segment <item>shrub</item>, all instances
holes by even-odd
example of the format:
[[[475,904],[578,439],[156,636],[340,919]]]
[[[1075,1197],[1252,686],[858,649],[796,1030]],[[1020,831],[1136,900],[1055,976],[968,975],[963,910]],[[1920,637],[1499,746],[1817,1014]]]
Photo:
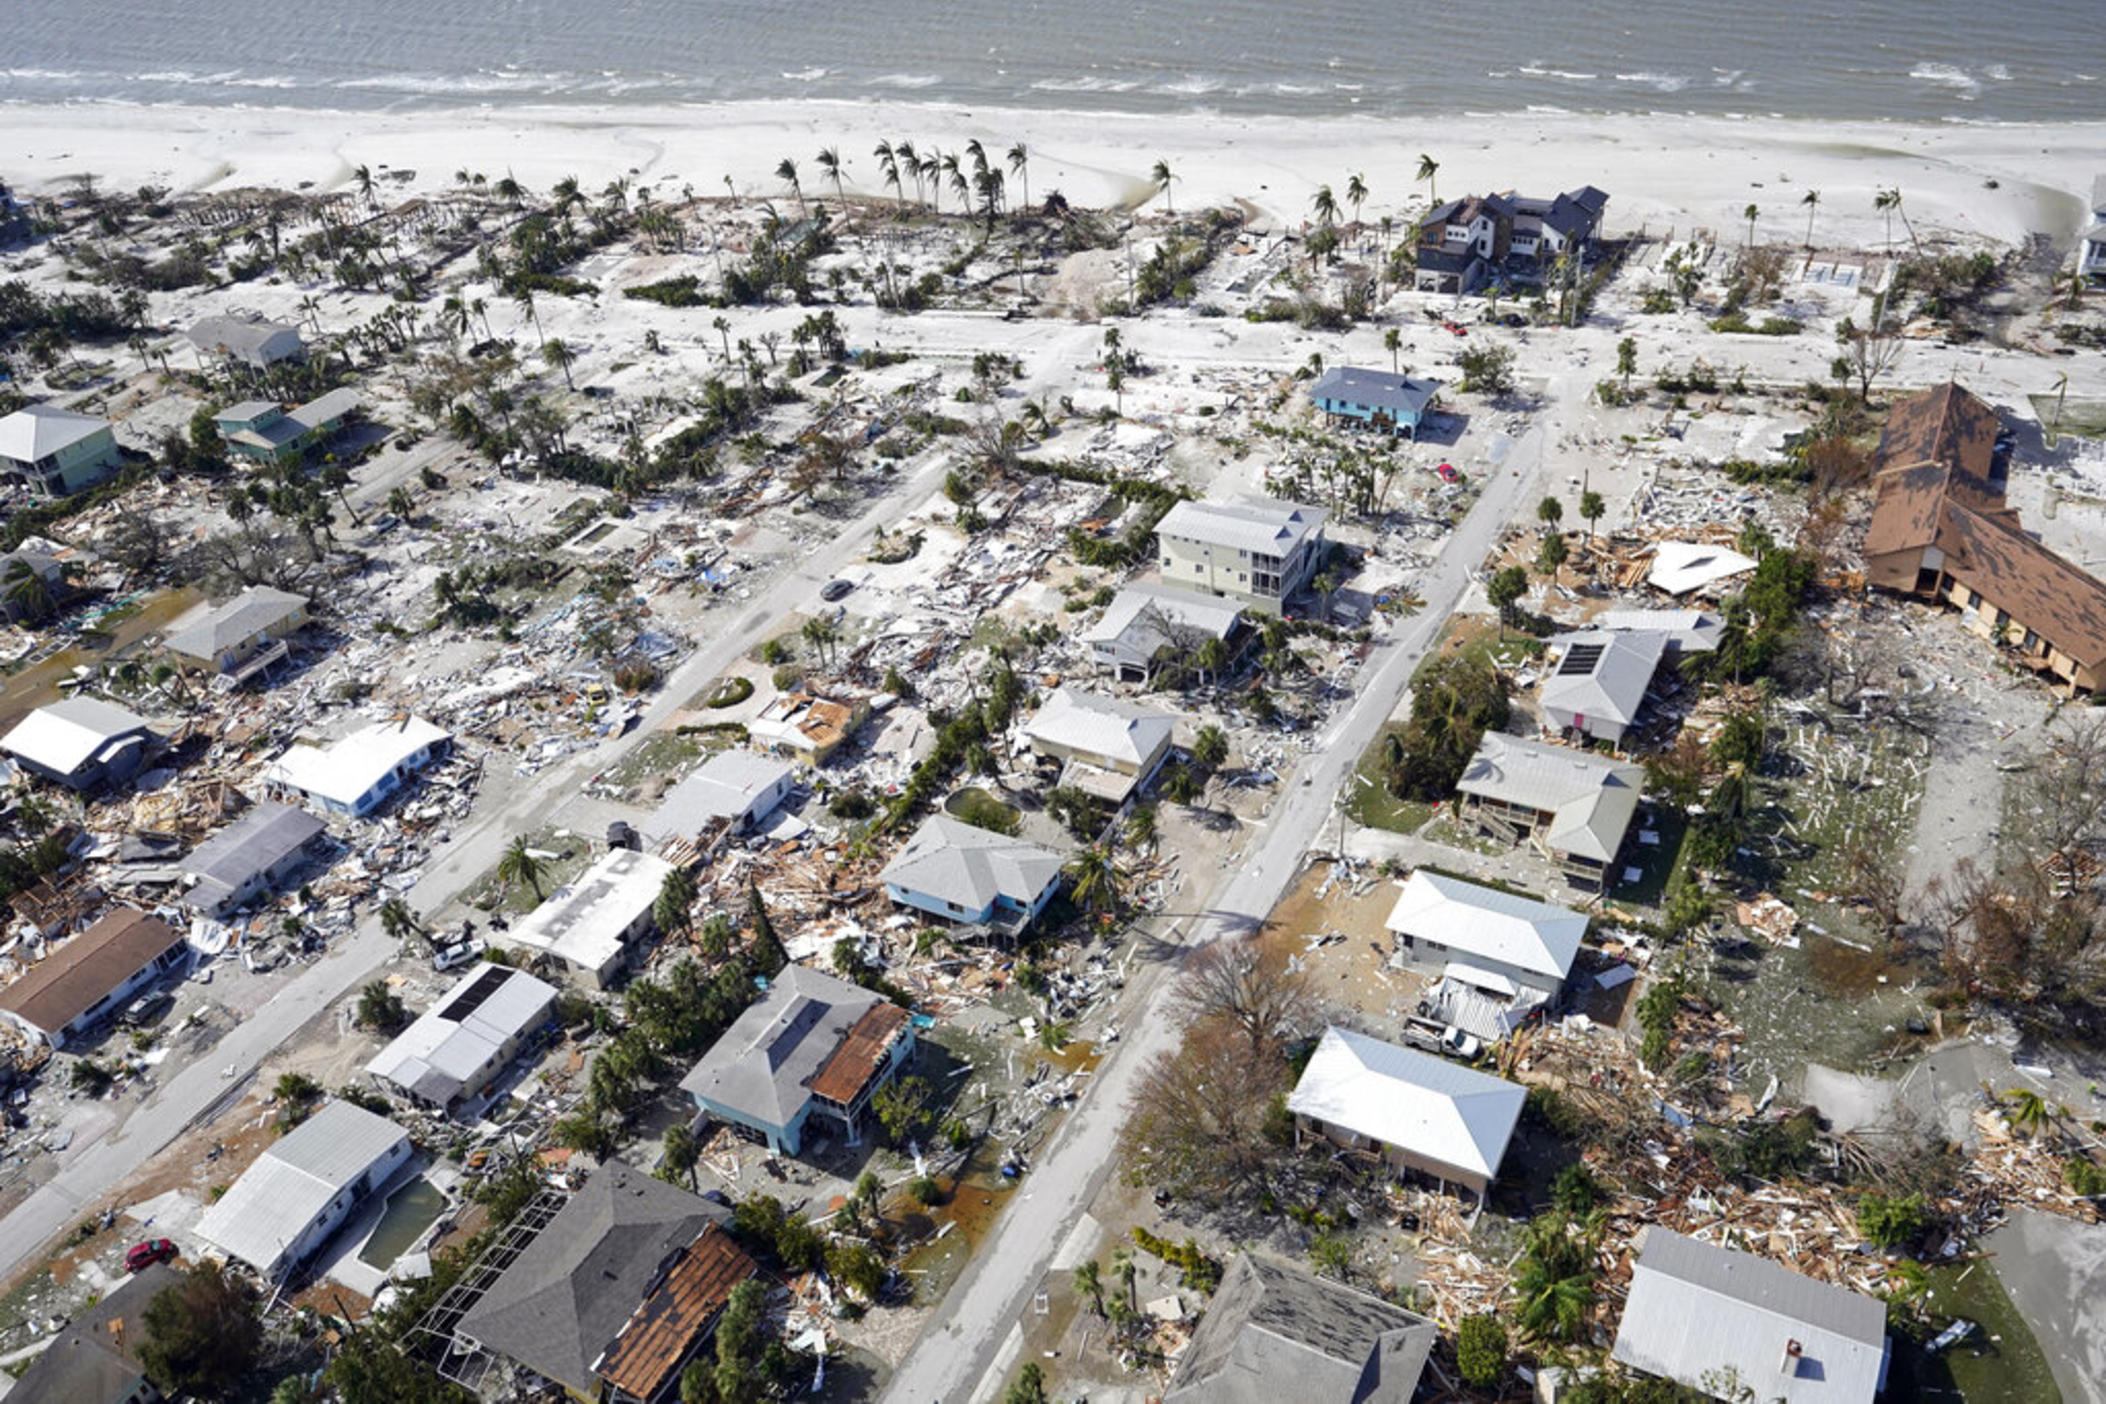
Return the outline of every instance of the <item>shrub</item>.
[[[750,698],[754,691],[754,685],[751,679],[743,676],[735,676],[721,681],[708,695],[704,706],[714,709],[726,708],[737,705]]]
[[[2089,1198],[2106,1196],[2106,1169],[2085,1157],[2075,1157],[2066,1162],[2064,1169],[2065,1180],[2074,1192],[2081,1196]]]
[[[1504,1326],[1490,1314],[1468,1316],[1461,1322],[1457,1332],[1457,1365],[1464,1381],[1475,1387],[1488,1388],[1497,1384],[1506,1363],[1507,1335]]]
[[[1552,1189],[1552,1205],[1560,1212],[1574,1217],[1583,1216],[1599,1202],[1602,1196],[1602,1186],[1590,1167],[1583,1162],[1574,1162],[1563,1167],[1554,1178]]]
[[[944,1192],[939,1182],[931,1176],[921,1175],[910,1180],[907,1187],[909,1193],[915,1201],[925,1206],[934,1206],[940,1204],[944,1197]]]
[[[1922,1193],[1890,1198],[1869,1192],[1860,1198],[1857,1211],[1859,1227],[1869,1242],[1882,1249],[1895,1249],[1905,1247],[1920,1239],[1929,1223],[1928,1205]]]

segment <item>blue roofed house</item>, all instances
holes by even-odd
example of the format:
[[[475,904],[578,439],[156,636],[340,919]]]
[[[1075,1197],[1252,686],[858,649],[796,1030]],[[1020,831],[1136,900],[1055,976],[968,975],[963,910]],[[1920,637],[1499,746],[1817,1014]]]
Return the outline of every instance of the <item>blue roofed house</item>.
[[[311,448],[335,432],[360,405],[356,393],[341,387],[288,411],[273,401],[240,402],[214,414],[214,423],[231,453],[257,462],[275,464],[297,461]]]
[[[1335,422],[1344,421],[1414,440],[1430,411],[1440,388],[1439,382],[1357,367],[1335,367],[1325,372],[1309,389],[1310,400]]]
[[[1064,856],[1028,841],[979,828],[940,813],[927,818],[880,876],[892,902],[956,923],[987,926],[1008,935],[1023,931],[1041,913],[1060,887]]]

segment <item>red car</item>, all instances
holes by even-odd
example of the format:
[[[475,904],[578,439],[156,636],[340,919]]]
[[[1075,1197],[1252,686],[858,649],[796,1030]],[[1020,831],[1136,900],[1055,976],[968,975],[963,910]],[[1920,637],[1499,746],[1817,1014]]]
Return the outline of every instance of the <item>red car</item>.
[[[1460,476],[1457,470],[1449,463],[1443,462],[1435,467],[1433,471],[1445,482],[1453,484],[1458,481]]]
[[[125,1265],[128,1272],[136,1273],[158,1263],[166,1262],[177,1255],[178,1248],[171,1240],[158,1239],[138,1243],[128,1250],[125,1256]]]
[[[1446,330],[1459,337],[1467,336],[1467,329],[1454,321],[1448,321],[1443,324]]]

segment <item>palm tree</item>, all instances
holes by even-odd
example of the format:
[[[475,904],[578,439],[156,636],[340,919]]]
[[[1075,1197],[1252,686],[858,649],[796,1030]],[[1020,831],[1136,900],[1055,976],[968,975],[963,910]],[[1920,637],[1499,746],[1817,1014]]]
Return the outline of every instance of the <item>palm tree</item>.
[[[1028,180],[1028,152],[1024,142],[1017,142],[1011,146],[1006,154],[1006,161],[1011,174],[1019,179],[1023,195],[1021,210],[1027,214],[1030,206]]]
[[[1105,1309],[1100,1265],[1094,1258],[1077,1266],[1073,1272],[1072,1283],[1075,1290],[1090,1297],[1094,1313],[1100,1318],[1105,1317]]]
[[[565,379],[567,388],[576,390],[571,374],[571,367],[577,359],[577,353],[560,339],[551,338],[542,344],[540,354],[546,364],[561,371]]]
[[[390,491],[387,500],[388,510],[399,519],[405,522],[410,521],[415,511],[415,499],[406,486],[399,485]]]
[[[972,192],[971,180],[956,153],[946,153],[940,162],[940,169],[954,193],[958,196],[961,211],[969,215]]]
[[[1349,176],[1346,186],[1346,200],[1353,208],[1355,226],[1361,224],[1361,209],[1369,193],[1363,175],[1355,173]]]
[[[835,186],[838,205],[845,205],[842,177],[843,165],[838,148],[823,148],[816,158],[817,164]]]
[[[374,179],[367,165],[361,164],[352,172],[352,177],[362,197],[370,208],[374,203]]]
[[[1757,205],[1751,202],[1743,209],[1743,216],[1748,222],[1748,234],[1747,245],[1751,248],[1754,241],[1756,224],[1760,210]]]
[[[1893,212],[1899,214],[1904,226],[1905,232],[1910,239],[1913,252],[1920,258],[1921,247],[1905,208],[1901,191],[1896,187],[1885,193],[1889,196]],[[1891,243],[1891,233],[1888,241]]]
[[[422,929],[413,911],[401,897],[390,897],[382,902],[378,910],[378,917],[383,934],[399,942]]]
[[[696,1185],[695,1167],[699,1159],[700,1146],[688,1124],[683,1121],[668,1126],[663,1134],[662,1145],[662,1167],[672,1175],[685,1178],[691,1191]]]
[[[18,557],[8,563],[4,576],[0,576],[0,591],[4,596],[9,612],[24,621],[33,623],[42,621],[51,611],[52,599],[48,586],[41,574],[26,561]]]
[[[1165,198],[1166,212],[1174,219],[1174,203],[1172,199],[1171,187],[1177,178],[1166,160],[1158,158],[1154,164],[1151,174],[1151,178],[1156,189]]]
[[[905,176],[913,180],[916,186],[916,200],[918,210],[923,204],[922,183],[922,173],[919,155],[911,139],[899,141],[893,145],[893,154]]]
[[[507,887],[523,882],[532,890],[538,903],[542,898],[543,865],[528,848],[524,836],[517,836],[503,852],[497,866],[497,876],[501,884]]]
[[[1438,205],[1436,178],[1440,163],[1423,153],[1419,156],[1416,179],[1427,183],[1429,187],[1429,206]]]
[[[1393,373],[1401,374],[1400,367],[1401,331],[1393,326],[1385,331],[1383,341],[1384,347],[1392,354]]]
[[[898,160],[889,141],[881,139],[872,151],[880,166],[881,179],[894,190],[896,207],[903,205],[903,198]]]
[[[2039,1094],[2029,1089],[2015,1088],[2003,1093],[1998,1099],[2005,1109],[2005,1117],[2015,1135],[2029,1135],[2037,1132],[2045,1126],[2049,1118],[2047,1104]]]
[[[1895,211],[1900,205],[1901,196],[1898,189],[1882,189],[1876,191],[1873,203],[1875,212],[1884,213],[1886,230],[1885,245],[1891,255],[1892,246],[1892,227]]]
[[[1584,490],[1579,505],[1579,515],[1587,521],[1589,540],[1594,535],[1595,525],[1605,513],[1605,500],[1599,492],[1591,490]]]
[[[1535,1254],[1526,1255],[1517,1263],[1512,1283],[1520,1302],[1515,1319],[1526,1333],[1542,1338],[1568,1341],[1577,1337],[1594,1299],[1594,1286],[1586,1275],[1552,1276],[1552,1267]]]
[[[1808,210],[1808,219],[1806,239],[1806,248],[1812,249],[1811,238],[1815,216],[1820,200],[1820,192],[1816,189],[1809,189],[1801,199],[1799,203]]]
[[[787,183],[799,204],[801,215],[807,212],[806,202],[801,189],[801,184],[797,167],[793,160],[785,157],[779,164],[774,174]]]
[[[692,907],[697,895],[694,879],[685,868],[676,868],[666,874],[653,907],[653,921],[660,930],[669,933],[684,933],[691,925]]]
[[[1327,229],[1335,224],[1339,211],[1339,206],[1330,186],[1326,184],[1320,186],[1312,200],[1312,208],[1320,225]]]
[[[1625,337],[1617,345],[1617,368],[1622,380],[1624,390],[1628,391],[1630,379],[1637,369],[1637,347],[1634,337]]]
[[[514,294],[513,300],[533,326],[538,339],[544,339],[535,304],[535,299],[531,287],[522,284]]]
[[[1092,844],[1080,852],[1066,866],[1065,871],[1071,882],[1071,890],[1074,900],[1086,910],[1116,912],[1121,902],[1120,882],[1122,873],[1111,850],[1102,844]]]
[[[1195,655],[1195,663],[1204,677],[1210,681],[1215,680],[1228,661],[1228,647],[1220,637],[1210,635],[1201,644]]]

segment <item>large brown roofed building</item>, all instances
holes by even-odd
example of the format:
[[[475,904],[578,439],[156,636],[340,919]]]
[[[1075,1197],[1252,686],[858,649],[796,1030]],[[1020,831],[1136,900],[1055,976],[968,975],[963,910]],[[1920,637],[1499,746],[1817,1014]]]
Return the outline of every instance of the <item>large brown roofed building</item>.
[[[120,1006],[126,1000],[182,961],[185,955],[183,935],[157,918],[131,908],[117,908],[78,935],[54,944],[45,958],[0,992],[0,1016],[32,1037],[62,1049]]]

